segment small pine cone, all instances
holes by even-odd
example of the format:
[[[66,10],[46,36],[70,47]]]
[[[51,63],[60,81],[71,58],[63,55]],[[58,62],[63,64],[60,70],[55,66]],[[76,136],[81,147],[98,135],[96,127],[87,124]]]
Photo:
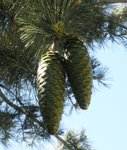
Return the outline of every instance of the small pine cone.
[[[65,81],[64,70],[63,66],[59,57],[58,54],[49,52],[45,53],[47,54],[44,54],[39,63],[38,71],[37,72],[37,76],[38,92],[40,109],[43,119],[46,129],[49,133],[50,134],[54,134],[57,132],[63,111],[64,103],[64,85]]]

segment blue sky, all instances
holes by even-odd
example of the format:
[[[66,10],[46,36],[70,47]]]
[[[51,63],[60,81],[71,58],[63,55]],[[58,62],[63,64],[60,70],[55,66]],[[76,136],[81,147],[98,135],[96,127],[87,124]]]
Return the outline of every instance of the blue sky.
[[[67,117],[68,116],[63,115],[63,119],[64,127],[69,129],[70,128],[79,130],[83,128],[86,130],[86,134],[94,150],[126,150],[127,148],[127,93],[127,48],[123,47],[121,44],[117,44],[109,42],[110,43],[107,43],[105,47],[98,47],[96,52],[95,54],[100,61],[103,65],[109,67],[109,78],[110,76],[109,83],[111,84],[110,88],[98,87],[97,90],[94,90],[93,93],[90,106],[88,110],[87,111],[83,111],[73,112],[71,116]],[[20,144],[16,144],[9,149],[14,150],[30,150],[32,149]],[[39,143],[36,149],[35,147],[34,150],[46,150],[43,148],[41,148],[43,145]],[[55,150],[49,145],[48,146],[48,150]],[[0,146],[0,150],[4,150],[4,148]]]
[[[77,127],[83,127],[86,129],[86,133],[93,146],[96,150],[114,150],[127,149],[127,121],[126,117],[127,113],[127,78],[126,80],[127,74],[127,51],[124,47],[109,43],[107,47],[108,48],[98,50],[96,54],[101,62],[105,65],[109,67],[110,72],[109,75],[111,78],[109,81],[111,85],[110,88],[108,88],[98,87],[98,90],[94,91],[93,94],[90,107],[89,108],[86,112],[83,112],[83,111],[76,115],[73,115],[73,120],[77,123]],[[73,126],[74,122],[71,121],[71,125],[69,126]]]

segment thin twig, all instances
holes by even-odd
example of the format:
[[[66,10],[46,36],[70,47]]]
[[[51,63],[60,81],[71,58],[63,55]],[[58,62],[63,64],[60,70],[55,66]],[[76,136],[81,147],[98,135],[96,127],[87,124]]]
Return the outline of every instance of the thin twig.
[[[56,138],[61,142],[68,148],[71,149],[71,148],[70,144],[58,135],[55,135]]]

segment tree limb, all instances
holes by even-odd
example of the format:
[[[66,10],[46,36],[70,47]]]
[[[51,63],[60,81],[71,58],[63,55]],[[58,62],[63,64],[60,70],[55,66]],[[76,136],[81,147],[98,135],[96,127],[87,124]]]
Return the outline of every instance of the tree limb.
[[[20,113],[24,114],[30,118],[32,120],[38,124],[45,129],[44,124],[42,122],[35,118],[30,116],[27,111],[26,111],[24,107],[22,107],[22,108],[16,105],[9,100],[4,94],[0,88],[0,95],[8,105]]]

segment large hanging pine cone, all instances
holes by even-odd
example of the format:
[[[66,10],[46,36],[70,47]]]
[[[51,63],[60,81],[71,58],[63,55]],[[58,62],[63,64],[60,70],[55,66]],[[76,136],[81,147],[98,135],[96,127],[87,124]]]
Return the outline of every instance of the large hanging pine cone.
[[[65,83],[64,69],[62,65],[61,61],[58,55],[59,54],[48,52],[40,59],[39,65],[37,73],[37,79],[38,87],[39,101],[41,113],[43,117],[43,120],[47,130],[50,134],[54,134],[57,132],[63,111],[64,103],[64,81]]]
[[[79,104],[80,108],[85,109],[87,109],[90,102],[92,90],[92,69],[89,55],[87,49],[84,47],[83,42],[81,42],[78,38],[70,37],[66,39],[65,46],[65,50],[66,66],[66,70],[68,78],[69,81],[72,88],[72,90],[76,99],[78,104]]]

